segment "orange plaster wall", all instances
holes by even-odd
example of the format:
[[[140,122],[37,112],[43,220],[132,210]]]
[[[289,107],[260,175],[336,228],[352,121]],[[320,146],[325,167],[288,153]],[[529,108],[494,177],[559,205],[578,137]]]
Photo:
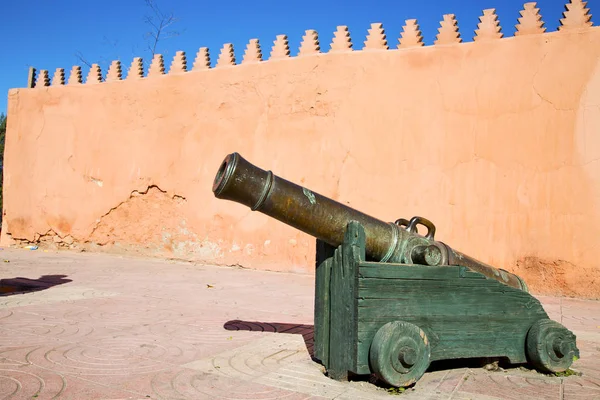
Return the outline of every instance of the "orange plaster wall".
[[[106,251],[118,251],[264,269],[314,273],[314,238],[235,203],[215,199],[210,188],[223,156],[236,150],[249,161],[276,174],[385,220],[422,215],[437,224],[437,239],[486,263],[517,273],[525,279],[533,292],[600,298],[600,29],[594,27],[572,32],[556,32],[477,42],[404,49],[338,52],[117,82],[10,90],[7,131],[2,242],[17,244],[29,241]]]

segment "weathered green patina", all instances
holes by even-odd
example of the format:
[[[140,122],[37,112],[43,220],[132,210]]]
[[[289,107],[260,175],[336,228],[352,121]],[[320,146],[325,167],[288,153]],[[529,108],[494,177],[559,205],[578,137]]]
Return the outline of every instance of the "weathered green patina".
[[[366,256],[369,261],[388,262],[397,262],[405,264],[421,264],[442,266],[449,265],[461,265],[516,288],[526,289],[524,282],[517,276],[504,270],[495,268],[455,250],[442,242],[435,240],[435,225],[423,217],[414,217],[409,221],[400,218],[394,222],[385,222],[277,176],[270,171],[266,171],[251,164],[237,153],[232,153],[225,158],[216,174],[212,189],[217,198],[234,201],[260,212],[313,236],[332,246],[338,246],[342,243],[346,226],[351,221],[358,221],[366,231],[365,248]],[[423,236],[418,234],[417,225],[427,227],[427,234]]]
[[[252,165],[235,152],[225,158],[215,178],[213,190],[216,197],[238,202],[296,228],[317,238],[315,302],[315,357],[322,362],[331,378],[339,380],[347,379],[349,374],[374,374],[390,385],[404,387],[415,383],[435,360],[484,357],[506,357],[513,363],[529,363],[544,373],[566,371],[579,354],[574,334],[558,323],[550,319],[537,299],[530,295],[524,282],[516,275],[480,262],[435,239],[435,225],[426,219],[419,217],[387,223],[367,215]],[[425,236],[418,234],[417,224],[428,228]]]
[[[506,357],[513,364],[528,363],[542,372],[559,372],[567,370],[579,355],[574,334],[557,322],[550,320],[539,301],[524,290],[510,287],[463,266],[433,266],[365,261],[365,243],[364,228],[357,222],[353,221],[348,224],[344,241],[339,247],[334,248],[321,242],[318,246],[315,304],[315,357],[323,363],[331,377],[339,380],[347,378],[349,372],[357,374],[374,374],[390,385],[401,387],[409,386],[417,381],[427,369],[432,361],[463,358]]]

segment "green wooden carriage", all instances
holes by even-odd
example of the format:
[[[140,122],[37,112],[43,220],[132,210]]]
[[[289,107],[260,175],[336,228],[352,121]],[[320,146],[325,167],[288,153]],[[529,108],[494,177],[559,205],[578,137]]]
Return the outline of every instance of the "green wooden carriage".
[[[406,387],[418,381],[433,361],[464,358],[503,357],[515,364],[528,363],[541,372],[557,372],[566,370],[579,355],[574,334],[559,323],[550,319],[538,300],[527,292],[504,284],[463,266],[430,266],[410,264],[371,262],[365,260],[365,235],[363,227],[355,220],[347,225],[344,241],[337,249],[317,239],[317,261],[315,299],[315,356],[326,368],[330,377],[337,380],[346,380],[349,374],[374,374],[380,379],[395,387]]]
[[[226,155],[216,174],[212,190],[217,198],[234,201],[265,214],[317,238],[317,262],[315,304],[315,357],[321,361],[333,379],[347,379],[349,374],[374,374],[392,386],[410,386],[421,377],[432,361],[462,358],[503,357],[514,363],[529,363],[540,371],[557,372],[566,370],[578,354],[575,335],[557,322],[550,320],[538,300],[529,294],[526,285],[518,276],[485,264],[434,239],[435,226],[425,218],[415,216],[410,221],[402,219],[389,223],[373,217],[277,176],[250,163],[237,153]],[[426,236],[418,235],[417,224],[427,227]]]

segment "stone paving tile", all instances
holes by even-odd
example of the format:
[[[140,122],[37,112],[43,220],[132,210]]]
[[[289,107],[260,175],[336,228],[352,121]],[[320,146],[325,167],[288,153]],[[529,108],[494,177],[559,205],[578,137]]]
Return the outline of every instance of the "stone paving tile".
[[[265,385],[255,382],[217,375],[208,374],[191,369],[183,369],[170,371],[156,375],[152,382],[152,387],[158,398],[171,399],[179,398],[192,399],[274,399],[298,400],[311,399],[324,399],[328,397],[317,396],[284,389],[279,387]]]
[[[596,400],[600,399],[600,388],[595,387],[583,386],[576,385],[572,384],[567,385],[565,384],[563,389],[562,400]]]
[[[12,331],[21,335],[34,335],[43,338],[55,338],[67,341],[77,341],[88,336],[93,333],[101,331],[108,335],[115,330],[104,326],[99,326],[83,322],[64,320],[64,319],[33,315],[28,313],[24,313],[16,312],[13,318],[3,321],[2,328]]]
[[[495,373],[471,373],[465,376],[464,382],[459,388],[459,392],[466,393],[485,395],[501,399],[512,400],[561,399],[561,381],[558,379],[531,377],[516,376],[509,373]]]
[[[15,347],[31,346],[38,345],[42,345],[46,343],[50,340],[53,341],[57,339],[52,338],[47,338],[42,336],[31,334],[23,333],[16,331],[4,328],[4,320],[0,326],[0,355],[4,351],[10,348]]]
[[[6,309],[42,304],[52,304],[62,302],[74,301],[99,297],[115,296],[117,293],[81,286],[66,286],[48,289],[43,292],[35,292],[12,296],[0,297],[0,308]],[[39,296],[40,293],[44,293],[44,296]]]
[[[112,387],[65,376],[55,371],[24,364],[4,360],[0,362],[0,397],[14,399],[84,399],[142,399],[147,397],[139,393],[120,390]]]
[[[548,315],[576,332],[582,357],[572,365],[583,376],[551,377],[517,368],[495,371],[457,365],[453,368],[428,371],[413,388],[393,397],[383,388],[362,380],[338,382],[326,377],[322,366],[312,361],[313,338],[314,277],[307,276],[97,254],[53,253],[5,250],[3,256],[11,261],[0,266],[1,277],[36,279],[43,275],[65,275],[71,281],[26,294],[0,296],[0,397],[28,398],[89,399],[348,399],[409,398],[428,400],[469,399],[489,400],[508,399],[600,399],[600,302],[539,296]]]
[[[459,368],[451,370],[445,370],[433,371],[424,375],[421,380],[418,381],[414,388],[415,390],[408,393],[411,393],[420,396],[426,393],[431,396],[443,394],[453,393],[457,387],[463,384],[465,378],[469,372],[468,368]]]
[[[600,340],[596,342],[578,340],[578,345],[580,352],[581,358],[574,363],[572,369],[579,371],[584,374],[580,377],[569,377],[569,379],[565,380],[565,387],[574,386],[570,390],[578,392],[588,390],[591,392],[600,390]]]

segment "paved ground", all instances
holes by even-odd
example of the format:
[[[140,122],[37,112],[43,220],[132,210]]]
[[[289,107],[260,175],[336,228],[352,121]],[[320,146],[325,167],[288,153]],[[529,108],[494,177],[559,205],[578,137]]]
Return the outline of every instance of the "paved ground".
[[[29,399],[343,399],[393,398],[444,399],[600,399],[600,302],[541,297],[549,315],[576,332],[582,357],[573,366],[582,376],[550,377],[518,368],[490,371],[476,366],[456,365],[427,373],[413,389],[396,396],[367,381],[337,382],[325,377],[321,366],[311,360],[312,342],[313,276],[306,276],[92,254],[59,253],[6,249],[0,251],[0,315],[0,398]],[[38,290],[23,294],[14,293],[24,287]]]

